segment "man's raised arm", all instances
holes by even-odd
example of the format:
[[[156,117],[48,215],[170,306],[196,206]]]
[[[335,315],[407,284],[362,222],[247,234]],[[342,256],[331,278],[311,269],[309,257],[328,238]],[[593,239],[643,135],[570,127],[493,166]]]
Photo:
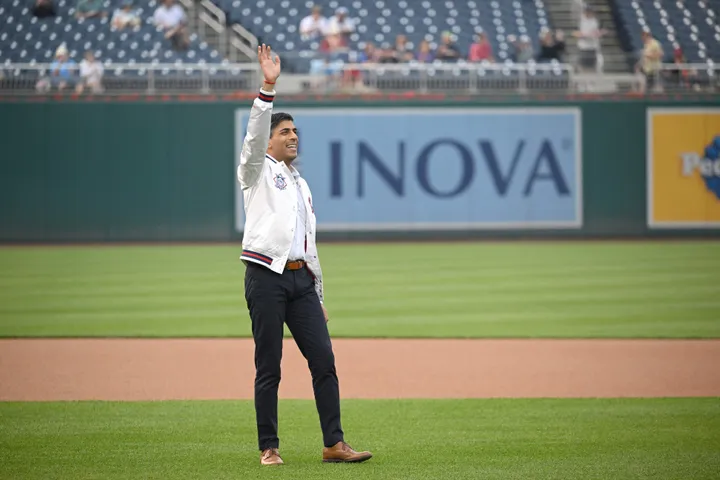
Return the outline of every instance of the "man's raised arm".
[[[280,74],[280,57],[273,61],[270,47],[264,44],[258,47],[258,61],[264,77],[263,84],[258,96],[253,102],[248,122],[246,135],[244,139],[237,174],[238,181],[243,188],[248,188],[256,184],[260,177],[265,160],[265,155],[269,141],[273,103],[275,92],[275,83]]]

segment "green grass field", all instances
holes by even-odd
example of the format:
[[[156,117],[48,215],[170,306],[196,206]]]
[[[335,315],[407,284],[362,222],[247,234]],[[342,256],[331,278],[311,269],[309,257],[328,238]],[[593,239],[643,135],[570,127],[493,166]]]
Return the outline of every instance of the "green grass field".
[[[376,457],[360,465],[325,465],[320,462],[321,438],[313,403],[306,401],[283,401],[279,409],[281,449],[286,464],[280,467],[260,467],[255,446],[254,415],[251,402],[71,403],[0,404],[0,450],[3,456],[0,478],[9,479],[248,479],[252,478],[271,479],[475,479],[716,479],[720,470],[720,403],[717,399],[585,400],[345,401],[343,425],[351,445],[372,450]]]
[[[720,301],[717,276],[720,269],[720,242],[545,243],[356,244],[352,245],[326,244],[320,246],[326,285],[327,306],[331,315],[331,334],[340,337],[720,337]],[[0,336],[250,336],[250,327],[243,295],[243,264],[239,261],[239,246],[192,246],[17,248],[0,248]]]
[[[252,402],[159,402],[137,403],[97,402],[23,403],[0,402],[0,479],[321,479],[609,479],[716,479],[720,470],[720,398],[687,399],[343,400],[344,426],[348,441],[357,448],[373,450],[375,458],[362,465],[324,465],[320,463],[321,439],[315,407],[311,401],[280,401],[281,450],[287,465],[277,468],[259,466]],[[528,243],[491,243],[320,245],[333,337],[611,337],[720,338],[720,301],[717,275],[720,270],[720,242]],[[240,246],[168,246],[0,248],[0,336],[185,336],[250,336],[243,290],[244,265],[238,261]]]

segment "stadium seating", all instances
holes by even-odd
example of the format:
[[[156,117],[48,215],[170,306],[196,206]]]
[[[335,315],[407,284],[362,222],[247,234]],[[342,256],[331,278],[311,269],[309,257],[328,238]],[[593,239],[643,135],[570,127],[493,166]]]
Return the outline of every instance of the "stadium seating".
[[[466,58],[475,32],[485,31],[491,41],[495,55],[500,61],[509,61],[513,47],[508,43],[507,36],[513,34],[517,36],[526,35],[532,43],[535,51],[539,50],[539,34],[543,27],[551,27],[543,0],[333,0],[329,1],[267,0],[213,0],[227,15],[230,23],[238,23],[253,33],[260,41],[274,44],[277,51],[298,52],[312,52],[318,49],[318,41],[302,41],[298,31],[299,23],[309,12],[314,3],[322,4],[325,17],[331,17],[337,8],[345,6],[356,23],[356,32],[350,36],[351,47],[362,48],[364,42],[372,42],[378,45],[387,42],[392,45],[397,34],[405,34],[411,48],[416,49],[422,39],[429,40],[433,49],[440,40],[443,31],[449,31],[455,34],[462,56]]]
[[[672,62],[674,48],[681,48],[688,62],[693,63],[702,63],[720,60],[720,0],[612,0],[618,27],[627,50],[637,53],[642,49],[641,33],[645,29],[649,29],[661,44],[665,54],[665,61]]]
[[[116,32],[110,25],[112,13],[121,0],[106,1],[104,6],[109,15],[103,19],[77,19],[73,17],[75,0],[56,0],[57,16],[48,18],[35,18],[29,10],[30,0],[0,0],[0,66],[12,63],[49,63],[53,61],[57,47],[64,43],[70,53],[70,57],[77,62],[81,61],[84,50],[92,50],[106,68],[106,75],[115,71],[109,68],[114,64],[155,64],[162,63],[180,65],[191,63],[218,63],[224,61],[219,53],[193,33],[188,51],[179,52],[171,50],[169,41],[149,21],[157,5],[155,0],[135,0],[135,9],[140,12],[143,24],[137,29],[126,29]]]
[[[350,49],[360,51],[366,42],[392,45],[398,33],[406,35],[409,49],[415,51],[422,40],[428,40],[434,50],[446,30],[453,33],[462,58],[466,58],[475,33],[484,32],[491,42],[495,58],[506,66],[506,70],[442,71],[432,72],[432,80],[424,85],[430,89],[453,88],[472,88],[485,80],[497,78],[513,79],[518,73],[511,68],[514,48],[509,39],[510,35],[528,38],[537,54],[540,48],[540,35],[543,29],[553,29],[544,0],[211,0],[226,13],[229,23],[240,23],[261,41],[272,44],[275,50],[284,53],[286,72],[311,72],[312,59],[318,58],[319,40],[303,40],[299,33],[299,24],[316,2],[320,4],[326,17],[332,16],[337,8],[346,7],[356,24],[356,30],[350,37]],[[50,63],[58,46],[65,43],[73,60],[80,61],[84,51],[90,49],[105,64],[107,74],[126,75],[130,73],[113,67],[118,64],[172,64],[179,65],[228,63],[222,56],[193,32],[188,51],[177,52],[150,21],[158,0],[135,0],[135,7],[144,22],[140,28],[115,31],[110,24],[111,14],[122,0],[105,0],[107,18],[78,20],[74,16],[75,0],[56,0],[57,16],[44,19],[35,18],[30,11],[32,0],[0,0],[0,66],[21,63]],[[673,49],[681,47],[689,62],[711,62],[720,58],[720,0],[609,0],[612,5],[618,31],[625,49],[636,54],[642,49],[641,31],[648,27],[663,45],[668,61],[672,61]],[[377,87],[391,89],[395,85],[405,88],[421,85],[413,72],[383,72],[376,82]],[[528,86],[543,85],[544,78],[563,76],[559,69],[529,71]],[[505,85],[516,89],[519,82],[514,80]],[[352,61],[353,55],[342,58]],[[187,69],[186,75],[196,74]],[[139,68],[136,73],[145,75]]]

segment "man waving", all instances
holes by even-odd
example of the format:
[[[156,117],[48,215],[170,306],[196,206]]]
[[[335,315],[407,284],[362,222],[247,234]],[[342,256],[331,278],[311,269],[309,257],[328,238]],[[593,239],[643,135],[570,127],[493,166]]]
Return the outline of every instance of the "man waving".
[[[298,153],[298,132],[292,116],[286,113],[272,113],[276,82],[280,74],[281,63],[279,58],[273,59],[270,47],[263,44],[258,49],[258,58],[264,81],[257,98],[253,101],[237,173],[244,197],[245,223],[241,258],[246,265],[245,296],[250,315],[255,346],[255,407],[261,463],[266,466],[283,464],[279,449],[277,410],[283,340],[283,324],[287,325],[301,352],[308,362],[324,443],[322,458],[324,462],[362,462],[372,457],[371,452],[356,452],[345,442],[341,424],[339,387],[334,355],[327,325],[328,316],[323,303],[323,281],[315,240],[316,220],[309,186],[292,164]]]

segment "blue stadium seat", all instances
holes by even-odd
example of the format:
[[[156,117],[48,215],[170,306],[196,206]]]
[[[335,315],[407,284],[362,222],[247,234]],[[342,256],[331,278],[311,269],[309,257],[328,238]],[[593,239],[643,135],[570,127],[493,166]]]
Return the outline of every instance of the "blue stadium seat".
[[[625,48],[637,56],[643,47],[641,35],[644,30],[649,30],[662,45],[665,55],[665,61],[669,62],[673,61],[673,52],[677,48],[682,50],[688,62],[701,63],[720,60],[720,0],[670,0],[664,1],[652,0],[612,0],[613,9],[618,25],[619,32]]]
[[[398,34],[404,34],[412,51],[416,51],[421,40],[427,40],[435,50],[446,30],[453,33],[462,58],[466,58],[476,33],[484,32],[491,43],[495,58],[511,66],[515,48],[507,37],[528,37],[536,53],[540,47],[540,32],[552,26],[544,0],[317,0],[211,0],[226,13],[230,23],[239,23],[254,34],[260,42],[271,43],[277,52],[290,52],[287,65],[290,71],[308,72],[319,47],[319,40],[304,40],[299,33],[299,24],[314,3],[321,3],[325,17],[331,17],[337,8],[345,7],[356,24],[356,31],[349,36],[350,48],[360,50],[368,42],[393,44]],[[168,42],[149,20],[158,4],[159,0],[135,0],[135,8],[142,13],[143,24],[138,29],[119,32],[113,30],[110,24],[111,14],[121,0],[105,0],[105,7],[109,14],[107,18],[78,20],[74,17],[76,0],[57,0],[57,17],[37,19],[29,12],[31,0],[0,0],[0,65],[9,62],[50,62],[59,44],[66,44],[76,62],[88,48],[107,64],[127,62],[170,62],[222,64],[228,62],[197,35],[193,34],[188,52],[173,52]],[[627,51],[638,53],[642,48],[641,31],[649,28],[661,43],[670,61],[675,48],[681,48],[689,62],[720,61],[720,0],[610,0],[620,36]],[[437,71],[433,81],[460,84],[471,81],[470,76]],[[541,81],[547,76],[560,75],[559,71],[537,69],[528,76]],[[489,78],[494,72],[478,69],[477,79]],[[509,71],[496,73],[502,78],[513,79],[516,73]]]
[[[345,7],[356,22],[356,31],[349,37],[351,49],[362,49],[366,42],[381,44],[385,42],[392,44],[398,34],[405,34],[410,46],[414,51],[423,39],[429,41],[433,50],[441,40],[443,32],[448,31],[453,33],[462,56],[466,58],[475,33],[485,32],[491,42],[495,56],[502,61],[511,59],[512,48],[507,39],[508,35],[528,36],[536,52],[540,48],[539,36],[542,29],[552,28],[543,0],[333,0],[321,2],[324,16],[330,17],[338,7]],[[302,39],[298,31],[299,23],[309,12],[310,7],[316,2],[308,0],[213,0],[216,5],[226,13],[230,23],[239,23],[255,35],[259,41],[274,44],[276,51],[294,51],[293,60],[299,58],[302,51],[316,51],[319,46],[319,41]]]
[[[35,18],[29,10],[31,0],[0,0],[0,64],[15,63],[45,63],[53,61],[56,49],[64,43],[68,49],[71,57],[78,63],[86,50],[93,50],[96,56],[106,64],[132,62],[143,63],[152,58],[160,58],[160,52],[171,51],[171,45],[150,21],[158,4],[156,0],[135,0],[134,4],[143,21],[140,29],[116,31],[111,27],[112,14],[122,0],[105,0],[104,6],[109,15],[105,18],[79,19],[74,18],[76,0],[56,0],[57,16],[48,18]],[[192,63],[192,58],[200,58],[209,63],[219,63],[225,60],[194,33],[188,52],[178,54],[183,61]]]

